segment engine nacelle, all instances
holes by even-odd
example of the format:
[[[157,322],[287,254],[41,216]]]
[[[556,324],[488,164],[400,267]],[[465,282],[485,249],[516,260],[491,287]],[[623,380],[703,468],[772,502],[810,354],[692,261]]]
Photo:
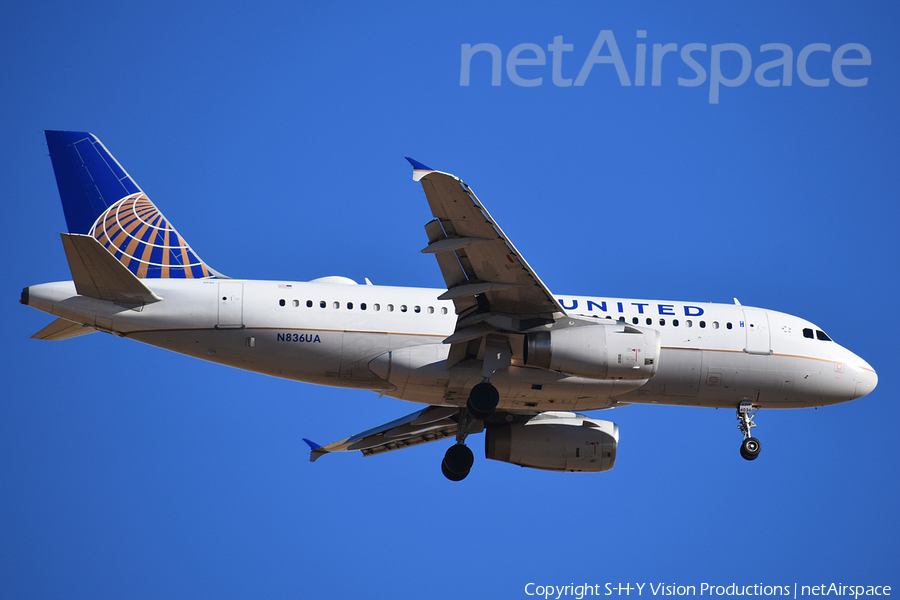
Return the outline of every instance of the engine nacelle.
[[[525,365],[596,379],[616,379],[637,380],[650,379],[657,371],[661,344],[659,332],[622,323],[577,326],[530,333],[526,335],[525,352]]]
[[[491,426],[487,429],[485,441],[485,458],[542,470],[598,472],[612,469],[615,463],[618,437],[618,426],[612,422],[592,419],[578,413],[564,412],[544,412],[525,422]]]

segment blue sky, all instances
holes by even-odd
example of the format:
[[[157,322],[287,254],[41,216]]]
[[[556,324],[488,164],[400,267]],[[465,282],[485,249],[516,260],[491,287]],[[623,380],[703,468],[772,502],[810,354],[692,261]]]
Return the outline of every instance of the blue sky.
[[[5,8],[0,27],[2,166],[6,257],[2,280],[6,333],[0,425],[0,594],[7,598],[312,597],[525,597],[524,584],[633,582],[893,585],[897,590],[898,468],[891,402],[900,392],[892,316],[898,293],[898,95],[897,7],[893,2],[603,2],[561,3],[336,5],[285,3],[42,3]],[[619,423],[621,436],[616,469],[602,475],[545,473],[484,460],[475,437],[476,466],[462,485],[441,476],[442,443],[365,459],[358,454],[331,456],[311,465],[302,437],[331,442],[414,411],[415,406],[369,393],[317,387],[219,367],[101,334],[51,344],[28,339],[51,319],[16,303],[22,286],[70,278],[58,235],[66,227],[43,137],[43,129],[87,130],[96,133],[208,264],[230,276],[304,280],[334,274],[388,285],[441,286],[434,258],[420,254],[430,213],[404,155],[460,176],[471,186],[551,290],[560,293],[742,303],[804,316],[878,370],[879,387],[865,399],[819,410],[763,411],[756,418],[763,451],[757,462],[741,460],[734,411],[632,406],[597,415]],[[748,49],[753,69],[780,54],[759,49],[773,42],[792,48],[792,86],[720,85],[718,104],[709,103],[713,45],[739,44]],[[647,43],[647,86],[622,86],[612,64],[596,64],[583,86],[554,86],[549,44],[564,36],[561,77],[575,79],[601,31],[611,30],[633,85],[637,43]],[[663,56],[660,86],[650,86],[652,44],[707,44],[694,56],[708,77],[696,88],[677,84],[696,75],[676,52]],[[460,86],[462,44],[496,44],[505,62],[500,86],[491,86],[487,53],[473,58],[470,85]],[[831,68],[834,55],[844,44],[862,44],[872,64],[841,67],[848,78],[869,78],[861,88],[839,85]],[[518,66],[517,74],[542,85],[517,87],[504,68],[511,49],[526,42],[543,48],[547,64]],[[827,87],[806,86],[797,75],[798,56],[810,44],[829,44],[830,51],[810,53],[806,70]],[[720,74],[734,80],[742,68],[738,52],[724,51]]]

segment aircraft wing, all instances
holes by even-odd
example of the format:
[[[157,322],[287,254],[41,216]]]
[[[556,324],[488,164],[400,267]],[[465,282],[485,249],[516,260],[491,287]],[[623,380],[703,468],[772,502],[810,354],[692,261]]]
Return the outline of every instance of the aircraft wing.
[[[440,298],[453,300],[458,318],[456,330],[445,342],[452,344],[448,368],[468,355],[479,355],[476,345],[468,342],[481,343],[482,338],[493,333],[516,333],[549,322],[566,315],[565,311],[468,186],[455,176],[430,169],[417,161],[407,158],[414,168],[413,180],[421,182],[434,219],[425,226],[429,244],[422,252],[435,255],[448,289]]]
[[[554,313],[566,314],[564,310],[467,185],[455,176],[430,169],[408,158],[414,167],[414,180],[421,182],[435,220],[425,226],[430,244],[421,252],[436,255],[448,289],[441,299],[452,299],[459,310],[477,305],[476,295],[485,295],[493,310],[503,313],[550,316]]]
[[[412,414],[337,442],[322,446],[308,440],[304,439],[311,448],[310,459],[312,463],[325,454],[334,452],[359,450],[366,456],[382,453],[435,441],[456,436],[460,409],[453,407],[430,406]],[[483,430],[483,422],[470,420],[468,433],[478,433]]]
[[[421,183],[434,218],[425,227],[429,243],[422,253],[435,255],[448,289],[438,299],[454,301],[458,317],[456,330],[443,341],[451,346],[448,368],[467,357],[484,359],[487,348],[504,353],[496,339],[553,321],[566,315],[565,311],[468,186],[455,176],[431,169],[407,157],[414,168],[413,180]],[[430,406],[413,414],[325,446],[306,440],[311,449],[310,460],[315,461],[327,453],[358,450],[368,456],[453,437],[457,434],[460,409],[455,407]],[[482,420],[469,419],[467,434],[478,433],[485,428]],[[491,361],[491,368],[508,366],[509,352],[505,363],[500,359]]]

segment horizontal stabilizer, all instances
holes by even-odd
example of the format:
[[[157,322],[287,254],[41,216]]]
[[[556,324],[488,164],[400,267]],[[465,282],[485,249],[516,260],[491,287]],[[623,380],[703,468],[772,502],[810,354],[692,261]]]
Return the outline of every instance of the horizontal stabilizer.
[[[62,318],[58,318],[52,322],[41,330],[30,337],[33,339],[38,339],[56,341],[68,339],[95,332],[96,330],[89,326],[72,322]]]
[[[148,304],[163,300],[148,288],[126,267],[120,262],[99,242],[89,235],[69,234],[62,233],[61,236],[77,293],[81,295],[123,304]]]

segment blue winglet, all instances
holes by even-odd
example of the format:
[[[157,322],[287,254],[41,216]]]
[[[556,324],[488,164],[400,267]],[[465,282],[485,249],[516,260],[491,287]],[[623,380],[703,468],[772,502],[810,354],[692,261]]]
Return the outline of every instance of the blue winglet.
[[[407,161],[409,161],[412,166],[417,170],[421,170],[434,171],[431,168],[409,157],[405,157]]]
[[[323,449],[320,445],[306,438],[302,438],[310,447],[310,462],[314,462],[329,451]]]

